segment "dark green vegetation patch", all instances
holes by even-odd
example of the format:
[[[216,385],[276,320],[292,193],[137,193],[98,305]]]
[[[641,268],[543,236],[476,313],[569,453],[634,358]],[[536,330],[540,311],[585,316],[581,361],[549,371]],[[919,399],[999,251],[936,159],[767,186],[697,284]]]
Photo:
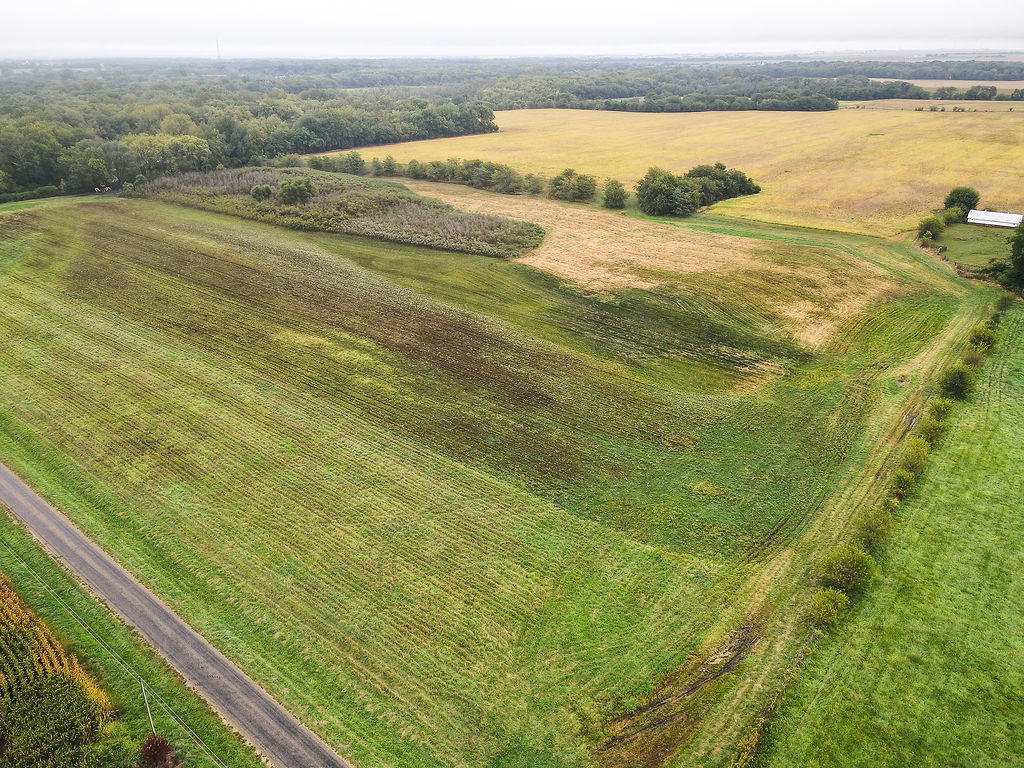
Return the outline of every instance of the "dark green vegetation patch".
[[[491,215],[461,211],[443,203],[415,194],[399,184],[348,175],[301,169],[269,169],[259,168],[187,174],[146,183],[132,194],[262,221],[300,230],[355,234],[386,241],[426,246],[446,250],[500,257],[519,257],[539,246],[544,236],[543,229],[533,224]]]

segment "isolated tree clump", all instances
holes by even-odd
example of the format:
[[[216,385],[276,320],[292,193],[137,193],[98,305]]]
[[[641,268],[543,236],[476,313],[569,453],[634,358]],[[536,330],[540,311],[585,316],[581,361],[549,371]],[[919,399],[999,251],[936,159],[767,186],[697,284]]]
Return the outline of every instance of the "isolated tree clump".
[[[934,215],[925,218],[919,223],[917,235],[920,240],[936,240],[945,229],[945,222],[939,217]]]
[[[596,181],[594,177],[577,173],[574,169],[568,168],[550,180],[549,188],[549,196],[554,199],[578,202],[589,201],[596,192]]]
[[[608,179],[605,184],[603,196],[603,207],[610,209],[624,209],[628,198],[628,194],[624,186],[616,180],[612,179]]]
[[[289,205],[308,203],[315,193],[312,183],[309,178],[300,178],[288,179],[281,182],[278,195],[282,202]]]
[[[690,216],[702,206],[708,206],[719,201],[745,195],[755,194],[761,190],[744,172],[734,169],[727,169],[721,162],[713,165],[696,166],[685,174],[678,176],[660,168],[652,167],[636,185],[637,199],[640,210],[648,215],[667,216]]]
[[[831,627],[837,622],[848,603],[848,596],[843,592],[833,588],[824,588],[816,592],[811,600],[810,615],[813,622],[822,627]]]
[[[942,217],[945,224],[961,223],[966,221],[968,211],[959,206],[956,205],[943,210]]]
[[[948,210],[955,207],[962,209],[965,213],[971,210],[976,209],[980,199],[980,194],[976,189],[966,186],[960,186],[951,190],[946,197],[944,203],[944,208]]]
[[[268,200],[273,193],[269,184],[260,184],[253,186],[250,192],[251,197],[258,202],[262,202]]]
[[[861,587],[870,579],[874,572],[874,562],[872,557],[866,552],[853,545],[846,544],[835,547],[823,557],[820,565],[821,571],[821,581],[827,587],[831,587],[848,593]]]
[[[939,380],[940,389],[945,397],[960,400],[965,399],[973,390],[975,382],[974,371],[967,364],[957,364],[946,371]]]

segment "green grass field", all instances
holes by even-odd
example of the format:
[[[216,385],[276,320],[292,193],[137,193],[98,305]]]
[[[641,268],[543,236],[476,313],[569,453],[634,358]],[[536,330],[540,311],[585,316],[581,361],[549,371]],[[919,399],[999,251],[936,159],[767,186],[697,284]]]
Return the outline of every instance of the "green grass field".
[[[0,220],[0,456],[342,754],[363,766],[576,766],[626,764],[629,753],[601,751],[619,716],[635,710],[743,623],[769,589],[776,564],[814,547],[875,439],[874,417],[894,409],[921,386],[924,366],[979,316],[989,298],[917,248],[870,238],[706,218],[691,233],[757,243],[754,258],[794,260],[788,276],[745,268],[740,291],[723,272],[659,273],[658,287],[589,291],[521,263],[332,235],[303,233],[153,202],[108,199],[80,206],[15,211]],[[802,344],[797,321],[773,304],[789,279],[795,293],[820,302],[832,274],[860,263],[883,288],[867,305],[848,312],[825,344]],[[704,765],[729,762],[722,749],[700,753]],[[673,736],[672,754],[691,743],[686,732]]]
[[[939,240],[939,244],[946,247],[945,256],[955,262],[975,269],[989,266],[990,259],[997,258],[1004,261],[1009,258],[1010,250],[1007,240],[1013,231],[1001,228],[976,226],[967,224],[951,224],[942,234]]]
[[[957,412],[951,433],[933,455],[915,497],[903,505],[876,584],[833,636],[821,641],[771,726],[772,745],[764,766],[1004,766],[1024,764],[1024,622],[1018,601],[1024,582],[1019,562],[1024,544],[1024,517],[1019,466],[1024,459],[1024,314],[1019,305],[1007,313],[1000,329],[1000,341],[982,368],[977,395]]]

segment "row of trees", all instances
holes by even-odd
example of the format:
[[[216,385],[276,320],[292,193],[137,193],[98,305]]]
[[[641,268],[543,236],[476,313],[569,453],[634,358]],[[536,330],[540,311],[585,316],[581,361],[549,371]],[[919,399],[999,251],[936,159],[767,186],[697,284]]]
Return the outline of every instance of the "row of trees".
[[[728,169],[721,162],[713,165],[699,165],[682,175],[676,175],[661,168],[651,167],[636,186],[637,200],[640,210],[648,215],[665,216],[690,216],[702,207],[730,198],[758,193],[761,189],[744,172],[734,169]]]

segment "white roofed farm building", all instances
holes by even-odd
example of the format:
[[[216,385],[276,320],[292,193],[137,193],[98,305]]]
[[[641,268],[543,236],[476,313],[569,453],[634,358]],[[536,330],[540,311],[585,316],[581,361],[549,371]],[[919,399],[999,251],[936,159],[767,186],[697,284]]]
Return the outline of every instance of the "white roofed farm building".
[[[968,215],[967,223],[976,225],[1009,228],[1015,228],[1021,225],[1024,215],[1020,214],[975,210],[971,210]]]

